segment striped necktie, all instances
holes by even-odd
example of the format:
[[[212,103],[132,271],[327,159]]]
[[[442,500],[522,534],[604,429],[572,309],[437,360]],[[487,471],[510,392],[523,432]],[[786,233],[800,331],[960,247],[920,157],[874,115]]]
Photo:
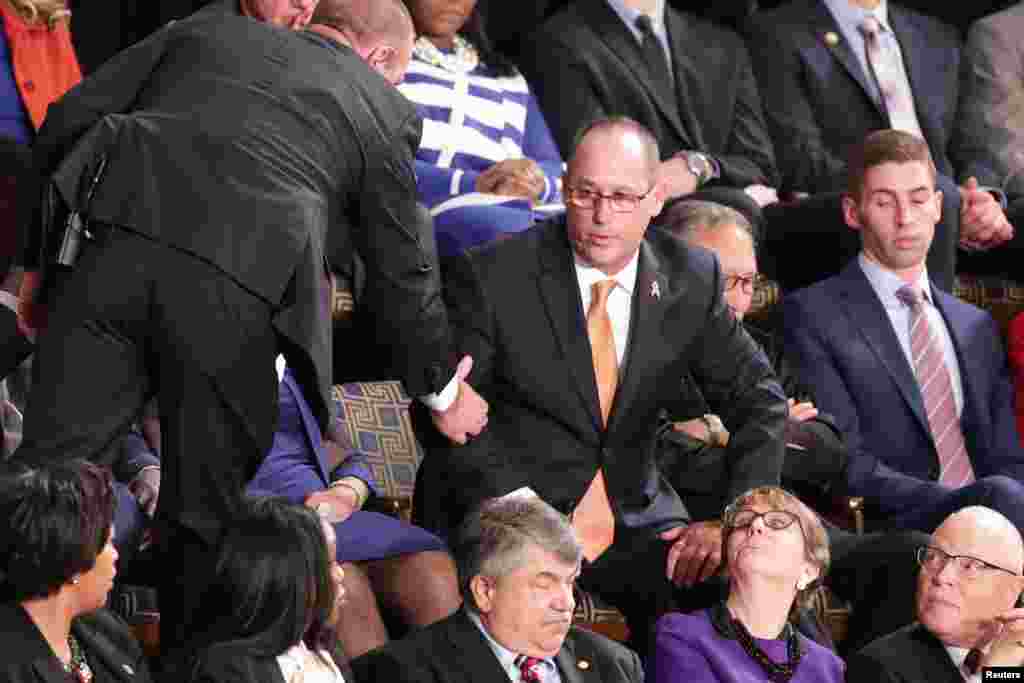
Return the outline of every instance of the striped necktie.
[[[867,60],[876,82],[892,128],[903,130],[923,138],[914,105],[913,95],[901,64],[902,61],[897,51],[883,48],[880,36],[883,30],[879,21],[873,16],[867,16],[858,28],[864,37]]]
[[[905,285],[896,292],[896,296],[910,308],[910,334],[914,373],[918,381],[934,443],[938,454],[940,467],[939,483],[958,488],[974,481],[974,473],[968,456],[954,397],[952,382],[939,339],[929,323],[924,300],[920,291],[914,286]]]

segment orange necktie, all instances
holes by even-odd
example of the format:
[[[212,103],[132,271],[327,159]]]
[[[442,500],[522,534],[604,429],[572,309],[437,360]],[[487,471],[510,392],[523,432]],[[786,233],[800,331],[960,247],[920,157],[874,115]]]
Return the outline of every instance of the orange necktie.
[[[609,279],[593,284],[591,301],[587,314],[587,327],[591,348],[603,424],[606,426],[618,382],[618,364],[611,322],[606,306],[609,295],[617,281]],[[607,492],[603,470],[599,469],[573,513],[573,524],[579,534],[585,559],[592,562],[613,543],[615,522]]]

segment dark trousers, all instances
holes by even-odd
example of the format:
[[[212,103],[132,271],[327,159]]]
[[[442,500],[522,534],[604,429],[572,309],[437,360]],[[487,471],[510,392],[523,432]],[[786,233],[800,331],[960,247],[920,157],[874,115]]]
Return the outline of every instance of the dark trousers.
[[[195,586],[208,564],[191,560],[212,548],[241,499],[243,487],[271,445],[277,410],[277,380],[273,365],[278,343],[271,322],[271,308],[204,261],[131,232],[112,228],[98,231],[102,238],[86,244],[74,269],[56,281],[46,297],[50,311],[47,329],[40,337],[34,365],[36,375],[25,415],[23,446],[12,457],[34,462],[77,457],[103,462],[113,441],[126,430],[151,395],[158,398],[162,429],[162,488],[157,513],[157,530],[168,535],[158,543],[162,576],[157,578],[162,616],[162,650],[174,652],[187,628]]]
[[[841,206],[841,192],[819,194],[793,203],[778,203],[764,208],[764,237],[759,252],[761,271],[768,277],[778,282],[785,292],[804,287],[837,274],[860,250],[860,234],[845,224]],[[960,197],[957,188],[948,178],[939,177],[939,188],[943,193],[942,217],[937,225],[927,260],[928,275],[945,291],[951,292],[954,282],[959,234]]]

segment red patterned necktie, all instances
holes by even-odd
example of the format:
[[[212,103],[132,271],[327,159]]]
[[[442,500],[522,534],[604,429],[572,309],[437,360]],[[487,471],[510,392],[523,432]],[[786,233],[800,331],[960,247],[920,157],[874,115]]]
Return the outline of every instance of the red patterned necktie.
[[[920,291],[915,287],[907,285],[897,291],[896,296],[910,308],[910,334],[914,373],[918,381],[940,466],[939,482],[957,488],[973,482],[975,478],[967,452],[956,406],[950,374],[938,336],[933,333]]]
[[[544,660],[541,659],[522,655],[517,658],[516,662],[521,674],[520,679],[521,683],[541,683],[540,666]]]
[[[864,37],[867,60],[875,78],[884,107],[889,117],[891,127],[911,133],[919,137],[923,137],[916,115],[912,93],[902,68],[899,56],[893,50],[883,48],[880,37],[883,29],[879,21],[873,16],[867,16],[858,28]]]

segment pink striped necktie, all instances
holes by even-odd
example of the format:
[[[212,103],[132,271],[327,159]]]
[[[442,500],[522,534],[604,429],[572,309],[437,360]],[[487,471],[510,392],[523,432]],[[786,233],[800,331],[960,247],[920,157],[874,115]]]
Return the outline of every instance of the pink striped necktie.
[[[901,65],[900,57],[892,50],[883,49],[879,35],[884,30],[875,16],[867,16],[858,28],[864,37],[867,60],[875,78],[884,107],[889,117],[891,128],[903,130],[923,138],[916,114],[912,93]]]
[[[912,364],[922,395],[929,425],[938,455],[940,467],[939,483],[958,488],[974,481],[975,477],[968,455],[956,407],[951,379],[938,336],[934,334],[928,318],[921,292],[915,286],[905,285],[896,292],[897,297],[910,308],[910,331]]]

